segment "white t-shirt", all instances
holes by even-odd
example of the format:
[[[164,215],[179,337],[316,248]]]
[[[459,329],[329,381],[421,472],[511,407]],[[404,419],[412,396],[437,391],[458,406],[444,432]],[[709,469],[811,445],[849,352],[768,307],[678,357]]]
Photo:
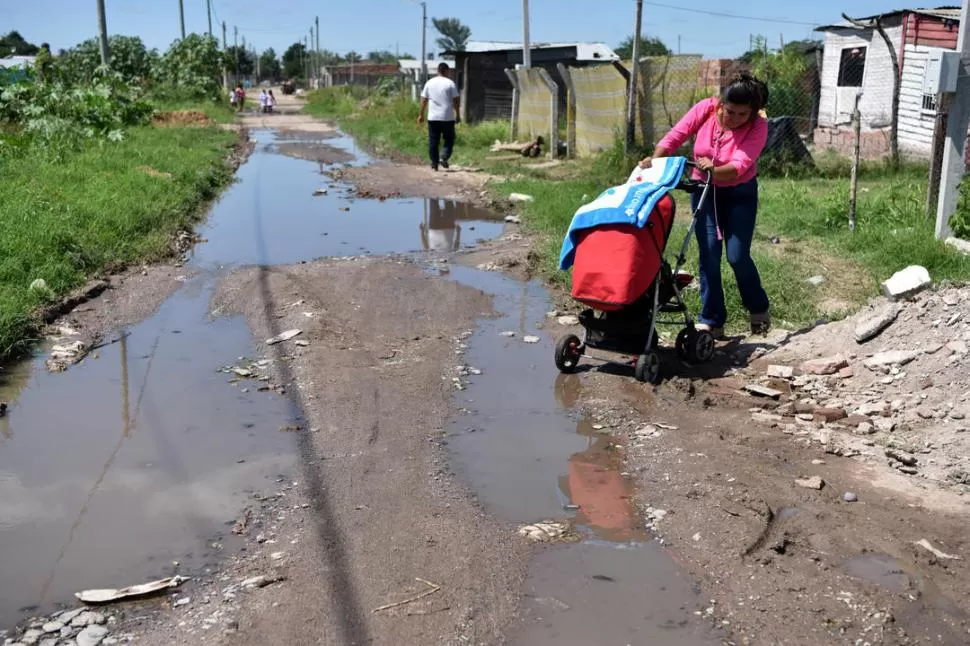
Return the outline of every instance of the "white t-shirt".
[[[426,83],[421,96],[429,102],[428,121],[457,121],[453,103],[454,99],[459,98],[459,92],[455,83],[447,77],[437,76]]]

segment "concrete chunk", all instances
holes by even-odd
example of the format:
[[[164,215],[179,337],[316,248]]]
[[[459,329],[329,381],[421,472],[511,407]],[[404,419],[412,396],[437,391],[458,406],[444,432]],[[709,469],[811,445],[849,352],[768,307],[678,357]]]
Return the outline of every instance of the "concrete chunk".
[[[804,362],[799,366],[800,370],[803,374],[822,375],[828,375],[833,374],[848,366],[848,362],[845,356],[838,354],[833,356],[810,360]]]
[[[966,255],[970,255],[970,242],[952,236],[945,239],[945,244],[952,247],[959,252]]]
[[[902,306],[897,303],[891,303],[881,311],[865,319],[859,323],[855,330],[855,338],[856,342],[861,344],[874,338],[880,334],[895,321],[902,310]]]
[[[824,481],[819,475],[804,479],[796,479],[795,483],[797,486],[810,489],[821,490],[824,485]]]
[[[911,265],[897,272],[890,278],[881,284],[882,290],[886,297],[895,300],[907,298],[923,290],[932,283],[928,272],[923,266]]]
[[[867,368],[874,369],[896,365],[902,366],[908,364],[919,356],[920,352],[914,351],[884,351],[876,354],[863,362]]]
[[[743,388],[748,392],[755,395],[778,400],[783,393],[777,390],[756,384],[748,384]]]
[[[794,370],[791,366],[777,365],[769,365],[766,371],[766,375],[769,377],[784,379],[791,379],[794,375]]]

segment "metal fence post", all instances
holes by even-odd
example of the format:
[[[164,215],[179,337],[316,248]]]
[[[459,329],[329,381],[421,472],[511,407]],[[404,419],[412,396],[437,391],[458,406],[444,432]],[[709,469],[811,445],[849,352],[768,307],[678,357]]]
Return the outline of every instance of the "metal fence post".
[[[559,154],[559,108],[558,85],[552,78],[548,71],[543,68],[537,68],[538,74],[550,91],[550,134],[549,149],[551,158],[556,158]]]
[[[521,95],[518,78],[516,70],[506,69],[505,73],[513,87],[511,121],[511,139],[513,142],[517,140],[518,130],[519,103]]]
[[[559,63],[557,67],[566,85],[567,95],[567,156],[574,159],[577,155],[576,149],[577,143],[577,99],[575,87],[570,71],[563,63]]]

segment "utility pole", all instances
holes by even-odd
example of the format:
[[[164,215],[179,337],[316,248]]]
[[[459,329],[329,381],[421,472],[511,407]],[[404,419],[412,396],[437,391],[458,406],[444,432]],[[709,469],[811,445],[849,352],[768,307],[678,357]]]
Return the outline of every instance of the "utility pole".
[[[239,57],[238,40],[238,27],[234,25],[234,50],[235,62],[233,71],[234,81],[238,82]]]
[[[259,84],[261,77],[261,63],[257,48],[254,43],[252,47],[253,55],[255,60],[256,68],[256,83]]]
[[[637,100],[640,50],[642,21],[643,0],[637,0],[636,5],[635,31],[633,39],[631,72],[628,91],[627,120],[625,147],[625,152],[629,154],[635,142],[636,119],[637,113]]]
[[[949,111],[947,125],[947,138],[944,149],[943,164],[941,172],[942,179],[938,205],[935,232],[937,239],[945,239],[953,234],[948,222],[957,207],[959,187],[965,172],[965,157],[968,122],[970,122],[970,23],[970,0],[963,0],[957,46],[961,58],[958,71],[955,94],[949,102]]]
[[[527,69],[531,68],[531,53],[530,30],[529,5],[529,0],[523,0],[523,67]]]
[[[101,63],[104,67],[109,65],[109,51],[104,0],[97,0],[97,10],[99,26],[99,39]]]
[[[181,39],[184,40],[186,36],[184,15],[184,11],[183,0],[179,0],[179,11],[180,23]]]
[[[316,78],[316,56],[315,52],[311,52],[308,58],[308,64],[312,69],[311,73],[308,77],[308,85],[312,86],[311,81]],[[310,34],[309,45],[311,48],[315,48],[315,34],[313,25],[310,28]]]
[[[427,24],[427,20],[426,1],[421,1],[422,11],[422,29],[421,62],[421,82],[422,86],[427,83],[428,78],[426,46]]]
[[[227,27],[224,20],[222,23],[222,51],[224,55],[227,48],[227,35],[226,37]],[[229,86],[227,70],[225,62],[225,56],[223,56],[223,64],[222,68],[223,80],[223,86],[225,90],[228,90],[228,84]]]
[[[212,13],[211,0],[207,0],[207,7],[208,29],[208,34],[211,38],[213,36],[212,27]]]
[[[315,68],[316,68],[317,88],[321,86],[321,75],[322,62],[320,52],[320,39],[319,16],[315,16],[316,33],[315,52],[316,63]]]

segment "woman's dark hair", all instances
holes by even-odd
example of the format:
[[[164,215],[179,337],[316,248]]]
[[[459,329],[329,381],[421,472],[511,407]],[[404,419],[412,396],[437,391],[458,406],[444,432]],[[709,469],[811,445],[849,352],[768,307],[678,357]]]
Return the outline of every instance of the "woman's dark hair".
[[[722,93],[722,102],[749,106],[755,115],[766,106],[768,99],[768,89],[766,85],[748,72],[740,72],[735,75],[731,82]]]

